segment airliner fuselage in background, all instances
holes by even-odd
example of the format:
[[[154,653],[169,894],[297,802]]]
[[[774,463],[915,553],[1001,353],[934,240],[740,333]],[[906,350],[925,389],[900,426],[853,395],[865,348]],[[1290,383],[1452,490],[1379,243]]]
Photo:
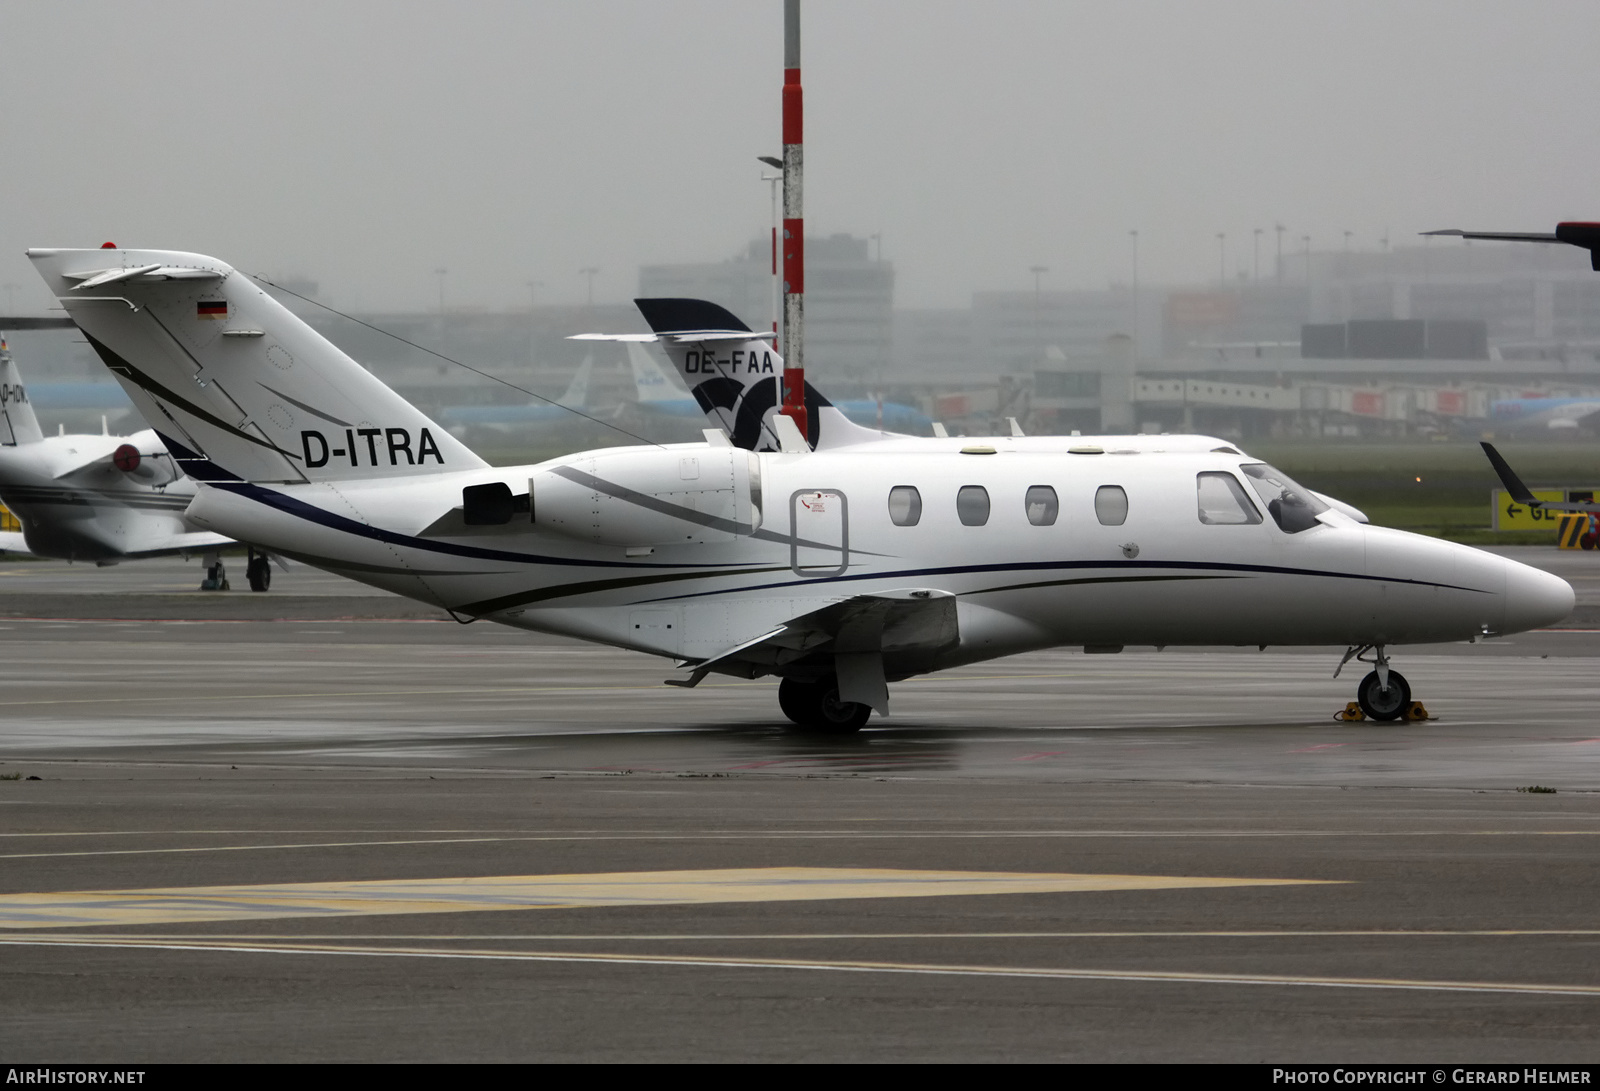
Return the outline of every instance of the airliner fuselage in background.
[[[741,677],[779,676],[782,709],[801,724],[847,731],[888,707],[888,683],[914,675],[1055,645],[1110,652],[1128,645],[1332,645],[1375,655],[1357,694],[1371,715],[1392,719],[1404,713],[1410,690],[1386,657],[1387,645],[1471,639],[1552,624],[1572,609],[1572,589],[1558,577],[1464,546],[1365,524],[1228,443],[1206,436],[912,438],[854,426],[813,389],[808,436],[775,411],[781,361],[768,341],[716,306],[689,300],[640,300],[655,334],[623,337],[659,341],[716,428],[703,443],[607,448],[514,468],[493,468],[226,264],[202,255],[163,251],[31,250],[35,267],[198,487],[187,516],[199,525],[470,617],[672,657],[691,669],[688,685],[713,671]]]

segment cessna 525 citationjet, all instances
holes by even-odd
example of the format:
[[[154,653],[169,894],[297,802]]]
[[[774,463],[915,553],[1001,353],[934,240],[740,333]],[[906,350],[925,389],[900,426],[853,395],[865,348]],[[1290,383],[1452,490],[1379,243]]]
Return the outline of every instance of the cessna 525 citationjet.
[[[914,438],[861,428],[808,388],[808,436],[775,410],[782,363],[769,341],[717,306],[694,300],[639,300],[658,341],[714,424],[702,443],[605,448],[515,468],[493,468],[225,263],[202,255],[164,251],[31,249],[30,260],[198,488],[186,514],[194,524],[472,618],[672,657],[691,670],[684,686],[715,672],[744,678],[778,675],[781,709],[800,725],[848,732],[888,707],[888,683],[915,675],[1055,645],[1109,653],[1128,645],[1337,645],[1374,665],[1357,690],[1368,715],[1394,720],[1408,708],[1410,688],[1385,654],[1387,645],[1472,639],[1553,624],[1572,609],[1574,593],[1562,579],[1469,547],[1371,526],[1223,441],[1201,436]]]
[[[44,435],[18,369],[4,340],[0,337],[0,498],[20,520],[23,530],[0,532],[0,551],[106,565],[128,560],[179,554],[204,554],[210,582],[220,583],[225,577],[218,550],[236,545],[229,537],[188,524],[185,512],[197,492],[151,430],[125,436],[86,434]],[[253,589],[264,590],[270,578],[267,555],[252,552],[248,572]]]

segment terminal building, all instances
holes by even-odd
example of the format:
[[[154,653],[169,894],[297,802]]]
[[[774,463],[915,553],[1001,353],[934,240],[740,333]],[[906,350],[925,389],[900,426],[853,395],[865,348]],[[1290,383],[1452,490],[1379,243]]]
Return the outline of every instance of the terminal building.
[[[1600,396],[1600,280],[1582,251],[1569,247],[1444,241],[1378,252],[1307,252],[1291,255],[1262,276],[1205,285],[1114,285],[1082,291],[975,291],[964,308],[895,309],[895,268],[858,235],[807,238],[807,360],[814,383],[836,400],[873,398],[912,405],[959,433],[1005,431],[1011,416],[1033,433],[1198,430],[1235,437],[1477,436],[1493,427],[1492,404],[1508,398]],[[652,440],[697,437],[697,422],[685,417],[675,425],[627,416],[635,397],[628,361],[617,346],[568,340],[579,331],[646,332],[632,303],[524,308],[516,311],[364,314],[362,318],[403,341],[290,299],[284,300],[319,330],[425,410],[539,401],[509,385],[556,399],[589,360],[588,405],[602,418]],[[710,298],[758,329],[770,326],[775,312],[770,244],[759,238],[728,260],[643,266],[638,295]],[[66,332],[16,334],[11,345],[32,381],[109,382],[102,365]],[[590,423],[593,443],[627,441],[612,428]],[[75,430],[99,427],[95,419],[62,417]],[[316,285],[302,282],[299,294],[315,297]],[[560,442],[591,442],[576,431]],[[441,357],[468,363],[478,376]]]
[[[845,234],[807,238],[805,242],[805,364],[850,388],[842,393],[853,395],[882,382],[891,363],[894,326],[892,264],[870,254],[870,240]],[[639,296],[703,298],[722,305],[754,329],[771,328],[777,315],[771,246],[767,239],[756,239],[740,254],[720,262],[642,266],[639,275]]]

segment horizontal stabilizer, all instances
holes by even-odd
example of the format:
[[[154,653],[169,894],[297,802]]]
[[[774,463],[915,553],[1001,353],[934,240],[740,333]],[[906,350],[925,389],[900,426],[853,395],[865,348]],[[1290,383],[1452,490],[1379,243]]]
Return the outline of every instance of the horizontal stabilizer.
[[[1424,236],[1447,236],[1473,240],[1506,241],[1566,244],[1589,250],[1591,255],[1591,267],[1600,272],[1600,223],[1570,221],[1559,223],[1554,233],[1530,232],[1491,232],[1448,229],[1423,232]]]
[[[666,335],[666,339],[677,344],[688,344],[723,341],[775,340],[776,334],[771,331],[705,331],[696,333],[674,333]],[[618,334],[586,333],[568,336],[569,340],[650,343],[654,343],[663,339],[654,334]]]
[[[141,282],[150,282],[166,280],[220,280],[224,275],[215,270],[164,265],[158,263],[142,266],[84,271],[63,274],[64,278],[81,281],[71,290],[90,289],[117,282],[137,280]]]
[[[1557,243],[1563,241],[1554,233],[1504,232],[1474,232],[1457,229],[1445,229],[1424,232],[1420,233],[1425,236],[1441,236],[1458,237],[1471,240],[1512,241],[1543,243]]]

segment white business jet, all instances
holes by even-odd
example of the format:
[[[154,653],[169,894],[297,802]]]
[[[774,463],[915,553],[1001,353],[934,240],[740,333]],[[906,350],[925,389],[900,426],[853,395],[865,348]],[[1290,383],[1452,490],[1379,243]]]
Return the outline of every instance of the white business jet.
[[[811,388],[808,436],[775,410],[782,363],[770,342],[717,306],[693,300],[640,300],[662,346],[717,427],[700,443],[606,448],[513,468],[493,468],[221,260],[174,251],[30,250],[47,284],[199,488],[186,514],[196,524],[473,618],[672,657],[691,672],[678,684],[693,685],[708,674],[780,677],[779,704],[793,721],[819,730],[850,731],[889,707],[888,684],[915,675],[1056,645],[1110,653],[1128,645],[1338,645],[1374,667],[1357,689],[1368,715],[1391,720],[1407,712],[1411,690],[1387,656],[1388,645],[1472,639],[1553,624],[1572,609],[1573,590],[1559,578],[1472,548],[1364,524],[1227,443],[1202,436],[911,438],[855,426]]]
[[[219,584],[227,578],[217,550],[236,544],[228,536],[190,526],[183,514],[197,493],[151,429],[128,436],[73,434],[44,436],[19,371],[4,340],[0,338],[0,498],[21,523],[22,532],[0,532],[0,550],[109,566],[127,560],[178,554],[200,554],[205,557],[208,583]],[[252,552],[249,573],[251,584],[262,591],[271,578],[266,555]]]

